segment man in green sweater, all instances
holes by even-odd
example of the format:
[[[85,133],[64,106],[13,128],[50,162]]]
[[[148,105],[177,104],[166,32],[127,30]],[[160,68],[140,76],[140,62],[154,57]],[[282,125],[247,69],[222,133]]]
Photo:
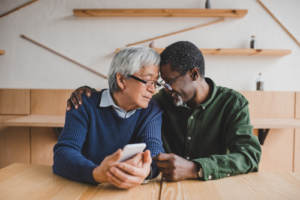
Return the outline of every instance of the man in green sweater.
[[[153,97],[158,103],[164,111],[162,129],[162,137],[166,153],[162,153],[155,158],[157,165],[162,173],[164,178],[169,181],[177,181],[187,179],[211,180],[256,171],[257,172],[261,154],[261,148],[257,138],[252,132],[252,128],[250,121],[248,106],[248,101],[238,92],[224,87],[216,86],[214,82],[205,76],[205,68],[203,55],[199,49],[192,43],[185,41],[181,41],[172,44],[165,49],[161,54],[160,71],[163,82],[164,89],[160,90],[158,94]],[[72,104],[76,106],[80,100],[80,94],[85,90],[90,91],[86,88],[80,90],[73,94],[73,98],[69,99],[68,108]]]

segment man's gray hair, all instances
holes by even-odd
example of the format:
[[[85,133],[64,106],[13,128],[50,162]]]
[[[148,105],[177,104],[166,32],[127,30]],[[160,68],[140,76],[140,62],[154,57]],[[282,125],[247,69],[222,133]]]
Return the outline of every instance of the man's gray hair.
[[[109,70],[108,77],[109,88],[111,92],[114,92],[119,90],[119,89],[116,78],[116,74],[119,73],[125,76],[126,77],[133,74],[141,69],[142,67],[147,66],[155,65],[158,66],[160,61],[160,55],[154,50],[152,48],[139,46],[140,47],[129,47],[124,49],[120,51],[114,56]]]

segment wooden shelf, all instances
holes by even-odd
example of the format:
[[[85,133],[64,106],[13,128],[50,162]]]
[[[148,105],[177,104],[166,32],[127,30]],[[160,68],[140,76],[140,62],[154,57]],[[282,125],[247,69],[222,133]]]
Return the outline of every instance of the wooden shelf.
[[[233,56],[284,56],[290,54],[291,54],[291,50],[287,49],[250,49],[244,48],[246,49],[230,48],[220,48],[214,49],[202,48],[200,49],[204,55],[214,55]],[[159,53],[161,53],[164,49],[165,48],[153,48]],[[115,50],[115,53],[119,52],[120,50],[119,48]]]
[[[222,17],[239,18],[243,17],[247,14],[248,10],[244,9],[73,9],[73,14],[78,17]]]
[[[5,51],[4,50],[0,50],[0,55],[4,55],[5,53]]]
[[[291,50],[285,49],[250,49],[244,48],[246,49],[239,48],[241,49],[235,48],[221,48],[213,49],[204,48],[200,49],[204,55],[215,55],[234,56],[283,56],[287,55],[291,53]],[[165,49],[163,48],[155,48],[155,50],[159,53],[160,53]]]
[[[232,55],[239,56],[283,56],[287,55],[291,53],[291,50],[285,49],[245,49],[235,49],[225,48],[223,49],[220,48],[216,49],[202,49],[205,55],[223,55],[234,56]]]
[[[300,128],[300,120],[298,119],[274,119],[268,118],[264,119],[262,118],[260,119],[259,118],[251,120],[252,124],[255,129],[275,129],[292,128]]]
[[[60,115],[36,115],[16,116],[6,116],[2,115],[1,117],[0,115],[0,125],[12,127],[64,127],[65,117],[66,116]]]
[[[287,55],[291,53],[291,50],[285,49],[242,49],[226,48],[222,48],[212,49],[202,48],[204,49],[200,49],[204,55],[215,55],[234,56],[278,56],[283,56]],[[160,53],[165,49],[161,48],[155,48],[155,50],[159,53]]]
[[[65,117],[64,115],[27,115],[23,116],[11,115],[1,115],[0,118],[0,125],[16,127],[64,127]],[[300,120],[296,119],[280,119],[264,118],[260,118],[262,119],[257,118],[250,121],[255,129],[270,129],[293,128],[300,128]]]

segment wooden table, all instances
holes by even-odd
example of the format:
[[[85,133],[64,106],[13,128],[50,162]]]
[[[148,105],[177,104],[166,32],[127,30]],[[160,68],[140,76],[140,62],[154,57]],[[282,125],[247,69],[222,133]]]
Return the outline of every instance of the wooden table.
[[[151,182],[148,184],[137,187],[130,190],[123,190],[117,189],[109,185],[104,185],[94,186],[71,181],[53,174],[51,166],[49,166],[18,164],[13,164],[0,170],[0,199],[11,200],[29,199],[34,200],[58,199],[67,200],[92,200],[96,199],[103,200],[110,200],[115,199],[122,200],[143,199],[148,200],[157,199],[159,198],[160,182]]]
[[[13,164],[5,168],[0,169],[0,199],[29,199],[33,200],[38,199],[65,199],[91,200],[100,199],[111,200],[113,199],[122,200],[142,199],[151,200],[161,199],[165,200],[182,199],[207,199],[211,200],[218,199],[224,200],[241,199],[279,199],[291,199],[300,200],[300,175],[286,172],[277,173],[265,172],[254,173],[224,178],[219,180],[209,181],[199,181],[193,180],[169,183],[165,182],[162,185],[158,180],[129,190],[121,190],[108,185],[91,186],[91,185],[73,182],[53,174],[50,166],[31,165],[21,164]]]

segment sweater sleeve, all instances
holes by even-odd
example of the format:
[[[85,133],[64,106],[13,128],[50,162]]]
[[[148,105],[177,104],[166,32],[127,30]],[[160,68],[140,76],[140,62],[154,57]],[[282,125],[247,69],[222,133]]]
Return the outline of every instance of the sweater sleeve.
[[[227,120],[227,128],[225,141],[227,148],[227,154],[223,155],[212,155],[206,158],[200,158],[193,160],[201,165],[203,172],[203,180],[217,179],[229,176],[245,173],[251,172],[258,171],[258,166],[261,154],[261,148],[257,138],[252,132],[252,127],[250,124],[250,120],[248,108],[248,104],[245,100],[242,105],[237,103],[235,108],[233,108]]]
[[[53,171],[54,173],[69,179],[82,182],[93,184],[97,184],[92,175],[93,169],[98,166],[90,160],[85,157],[81,152],[87,136],[89,118],[84,105],[82,105],[77,110],[73,109],[66,112],[65,125],[59,138],[57,143],[54,148],[54,160]]]
[[[151,156],[154,157],[158,155],[159,153],[164,152],[161,136],[162,115],[162,111],[160,110],[159,109],[147,124],[143,130],[140,137],[141,142],[145,142],[147,146],[147,149],[149,149],[151,153]],[[157,166],[155,162],[156,161],[152,161],[151,168],[151,173],[149,177],[146,178],[148,179],[155,178],[159,173]]]

